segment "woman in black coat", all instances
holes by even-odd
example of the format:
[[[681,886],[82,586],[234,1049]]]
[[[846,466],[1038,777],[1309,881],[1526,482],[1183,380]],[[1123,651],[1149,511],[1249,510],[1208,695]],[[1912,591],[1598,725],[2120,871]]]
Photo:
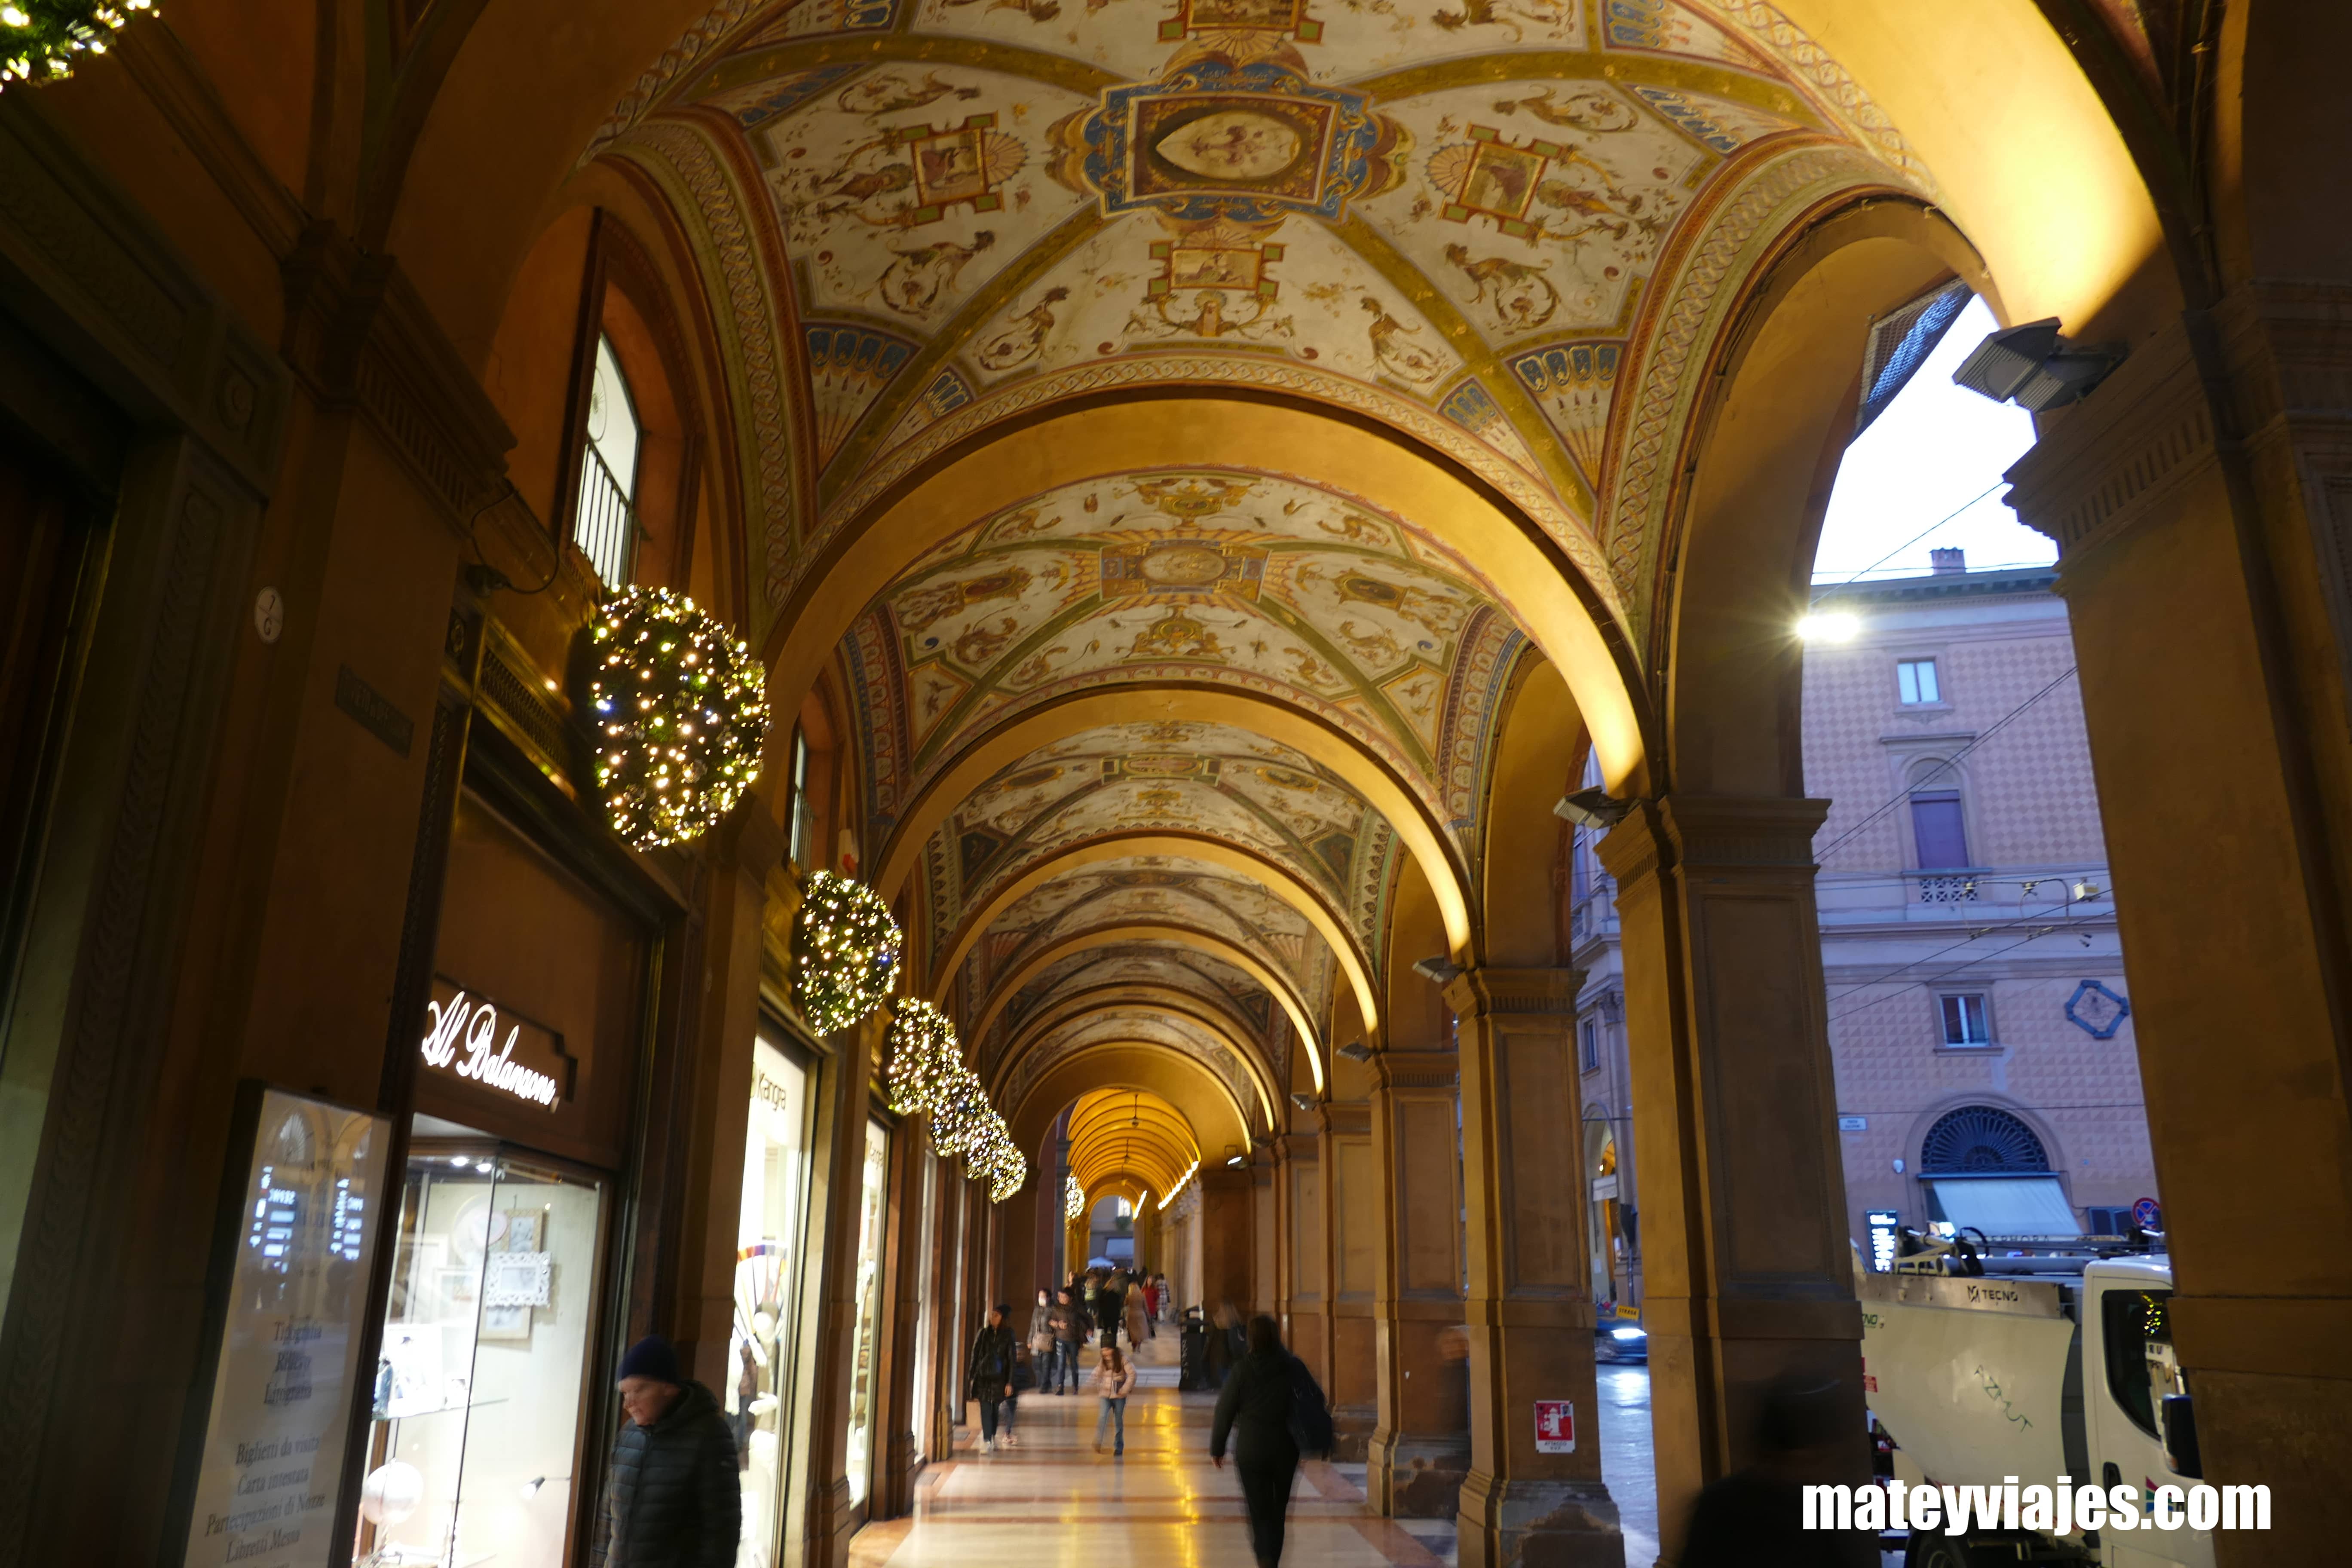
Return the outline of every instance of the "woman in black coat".
[[[974,1339],[968,1359],[971,1394],[979,1404],[982,1435],[981,1451],[985,1454],[993,1450],[1001,1404],[1012,1395],[1014,1362],[1014,1341],[1012,1331],[1005,1326],[1006,1308],[1001,1304],[989,1311],[986,1321]]]
[[[1278,1325],[1270,1316],[1252,1318],[1247,1330],[1248,1352],[1239,1359],[1227,1377],[1216,1405],[1211,1441],[1212,1459],[1222,1468],[1231,1434],[1249,1520],[1253,1548],[1258,1568],[1276,1568],[1283,1550],[1286,1511],[1300,1457],[1291,1432],[1292,1357],[1280,1342]]]

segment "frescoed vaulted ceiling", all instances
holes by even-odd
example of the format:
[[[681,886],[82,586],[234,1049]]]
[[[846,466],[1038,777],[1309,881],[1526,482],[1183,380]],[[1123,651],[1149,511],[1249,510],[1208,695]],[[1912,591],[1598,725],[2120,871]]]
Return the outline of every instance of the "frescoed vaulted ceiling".
[[[1610,505],[1620,469],[1643,451],[1644,422],[1620,407],[1632,374],[1673,363],[1723,274],[1699,239],[1742,242],[1738,205],[1769,166],[1814,153],[1808,180],[1927,192],[1929,178],[1893,125],[1820,46],[1760,0],[724,0],[623,101],[590,149],[646,161],[700,207],[740,308],[732,322],[752,401],[803,388],[814,503],[787,493],[772,453],[747,459],[769,601],[780,603],[833,530],[940,446],[1066,395],[1150,385],[1222,384],[1276,389],[1386,423],[1451,454],[1513,498],[1639,622],[1646,611],[1646,542],[1615,537],[1652,521]],[[779,409],[772,439],[793,440]]]
[[[1457,951],[1470,941],[1499,713],[1533,660],[1565,661],[1559,584],[1522,579],[1460,509],[1488,505],[1574,588],[1574,615],[1633,666],[1646,654],[1677,440],[1739,281],[1803,215],[1857,190],[1932,195],[1932,182],[1895,126],[1817,43],[1760,0],[725,0],[643,79],[586,153],[632,161],[672,198],[721,306],[711,326],[750,425],[740,449],[753,631],[766,647],[833,647],[852,702],[865,846],[883,891],[914,915],[917,984],[955,1010],[980,1068],[1015,1100],[1059,1061],[1123,1045],[1174,1050],[1226,1088],[1253,1127],[1269,1126],[1300,1058],[1322,1087],[1338,995],[1373,1030],[1398,879],[1417,866]],[[1456,489],[1352,483],[1354,468],[1203,448],[1189,458],[1013,447],[981,498],[936,476],[1065,413],[1149,399],[1180,427],[1188,400],[1307,408],[1409,450]],[[901,553],[862,557],[856,590],[812,616],[821,584],[886,532]]]

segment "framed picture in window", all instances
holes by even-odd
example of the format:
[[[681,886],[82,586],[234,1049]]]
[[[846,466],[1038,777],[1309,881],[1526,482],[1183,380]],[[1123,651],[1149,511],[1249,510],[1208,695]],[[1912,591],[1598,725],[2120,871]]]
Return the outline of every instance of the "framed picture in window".
[[[486,1305],[482,1310],[478,1338],[480,1342],[528,1344],[531,1336],[534,1309],[527,1305]]]

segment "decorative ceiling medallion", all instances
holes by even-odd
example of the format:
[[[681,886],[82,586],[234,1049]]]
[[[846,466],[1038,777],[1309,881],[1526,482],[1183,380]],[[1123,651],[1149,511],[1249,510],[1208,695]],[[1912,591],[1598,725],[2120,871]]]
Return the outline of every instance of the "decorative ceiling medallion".
[[[994,131],[997,118],[992,112],[968,116],[961,126],[943,132],[919,125],[895,129],[890,135],[891,143],[909,150],[916,204],[894,220],[908,227],[939,220],[951,205],[969,205],[975,214],[1000,210],[1004,204],[996,188],[1013,177],[1024,165],[1027,154],[1016,138]]]
[[[1075,188],[1096,194],[1106,216],[1149,206],[1184,225],[1225,219],[1242,225],[1272,225],[1297,210],[1337,221],[1349,197],[1389,189],[1402,175],[1405,134],[1393,122],[1370,110],[1363,96],[1311,83],[1296,68],[1276,59],[1240,64],[1213,56],[1172,70],[1159,82],[1107,89],[1099,108],[1073,115],[1055,127],[1055,139],[1065,151],[1055,175]]]
[[[1196,540],[1143,542],[1107,546],[1100,555],[1102,591],[1106,597],[1150,595],[1163,599],[1174,595],[1225,594],[1255,601],[1263,577],[1266,552],[1261,548],[1224,545]]]
[[[1432,156],[1431,175],[1451,193],[1439,216],[1448,221],[1468,223],[1475,215],[1492,217],[1502,234],[1523,238],[1533,237],[1537,226],[1526,218],[1548,163],[1567,154],[1564,145],[1536,139],[1520,147],[1503,142],[1495,128],[1471,125],[1469,144],[1441,149]]]
[[[1303,43],[1319,43],[1323,32],[1322,24],[1307,16],[1307,0],[1179,0],[1177,16],[1160,22],[1158,37],[1161,42],[1179,42],[1189,33],[1249,32],[1259,31],[1285,33]]]

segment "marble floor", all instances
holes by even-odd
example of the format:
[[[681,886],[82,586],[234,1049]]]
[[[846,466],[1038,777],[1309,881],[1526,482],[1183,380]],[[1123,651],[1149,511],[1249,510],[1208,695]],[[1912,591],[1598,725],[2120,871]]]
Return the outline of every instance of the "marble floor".
[[[1099,1401],[1090,1396],[1021,1396],[1014,1445],[984,1456],[961,1442],[951,1459],[925,1468],[911,1516],[868,1526],[852,1542],[852,1568],[1102,1568],[1106,1564],[1163,1564],[1170,1568],[1249,1568],[1253,1562],[1239,1482],[1234,1468],[1213,1468],[1206,1451],[1214,1395],[1139,1387],[1129,1401],[1125,1456],[1094,1453],[1092,1444]],[[1361,1488],[1328,1464],[1303,1464],[1289,1519],[1284,1568],[1444,1568],[1451,1563],[1452,1530],[1434,1540],[1365,1510]]]

